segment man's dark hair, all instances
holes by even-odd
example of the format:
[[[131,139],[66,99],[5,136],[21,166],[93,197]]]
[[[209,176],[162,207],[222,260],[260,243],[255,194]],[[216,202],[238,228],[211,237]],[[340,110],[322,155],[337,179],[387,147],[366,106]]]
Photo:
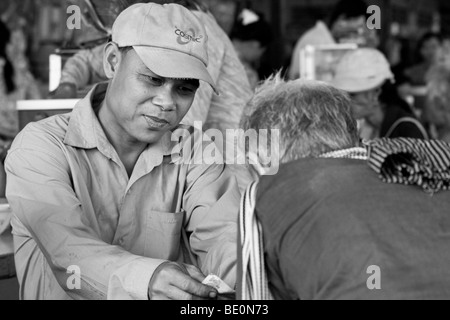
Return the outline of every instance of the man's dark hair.
[[[5,63],[3,71],[5,86],[6,84],[7,93],[13,92],[16,88],[14,81],[14,70],[12,65],[6,53],[6,47],[10,40],[10,32],[7,26],[0,20],[0,58],[4,59]]]
[[[425,44],[426,43],[431,40],[435,39],[440,43],[438,44],[442,44],[444,39],[442,35],[440,33],[432,32],[427,32],[419,39],[415,52],[416,59],[420,64],[420,62],[424,62],[424,58],[422,55],[421,51]]]
[[[363,16],[368,18],[369,16],[367,12],[368,6],[366,2],[362,0],[341,0],[335,7],[329,21],[330,28],[332,28],[339,18],[342,17],[346,19],[350,19],[359,17]]]

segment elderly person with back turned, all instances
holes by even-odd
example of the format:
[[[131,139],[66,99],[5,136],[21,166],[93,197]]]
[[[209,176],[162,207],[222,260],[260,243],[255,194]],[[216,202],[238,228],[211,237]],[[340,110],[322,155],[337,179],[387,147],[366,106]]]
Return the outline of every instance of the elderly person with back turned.
[[[445,180],[441,188],[435,188],[433,198],[420,188],[425,180],[413,186],[396,184],[392,177],[385,177],[385,169],[389,156],[383,164],[381,172],[377,174],[376,160],[381,161],[383,153],[395,154],[395,147],[402,152],[413,149],[419,140],[425,150],[440,151],[434,156],[447,155],[439,160],[450,168],[450,145],[437,145],[425,140],[379,139],[369,146],[370,154],[358,145],[357,123],[352,116],[351,101],[345,93],[324,83],[298,80],[293,83],[273,78],[259,89],[250,105],[250,114],[244,121],[245,129],[280,129],[280,157],[282,165],[277,175],[261,177],[260,181],[250,186],[244,198],[240,220],[241,257],[239,265],[240,295],[242,299],[282,299],[286,300],[355,299],[450,299],[450,240],[449,191],[449,180]],[[256,241],[260,225],[260,242]],[[403,163],[401,169],[408,170],[407,166]]]
[[[192,163],[189,159],[199,152],[198,148],[191,153],[181,150],[185,160],[181,164],[174,153],[179,139],[174,142],[172,134],[180,128],[179,123],[190,108],[201,80],[215,86],[207,70],[207,36],[203,25],[190,11],[179,5],[160,5],[152,3],[134,5],[123,11],[114,23],[111,42],[105,47],[104,66],[109,82],[95,86],[85,99],[78,103],[72,113],[56,116],[27,126],[16,139],[6,160],[6,169],[8,176],[7,197],[14,213],[12,220],[15,248],[15,257],[22,299],[176,299],[215,299],[218,295],[217,289],[201,284],[209,273],[219,276],[231,287],[235,286],[236,228],[239,194],[235,179],[224,165]],[[80,287],[74,289],[69,278],[74,267],[80,271]],[[178,30],[190,30],[195,37],[180,38]],[[191,127],[181,127],[184,132],[193,132]]]

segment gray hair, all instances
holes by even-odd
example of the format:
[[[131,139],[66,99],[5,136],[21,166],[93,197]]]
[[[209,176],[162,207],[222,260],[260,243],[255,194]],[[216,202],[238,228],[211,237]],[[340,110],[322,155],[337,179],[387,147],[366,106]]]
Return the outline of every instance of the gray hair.
[[[357,146],[359,142],[357,123],[352,115],[350,98],[346,93],[323,82],[302,80],[286,81],[277,75],[268,79],[256,90],[256,94],[247,106],[241,125],[246,130],[278,129],[280,133],[280,161],[284,163],[307,157],[317,157],[325,153]]]

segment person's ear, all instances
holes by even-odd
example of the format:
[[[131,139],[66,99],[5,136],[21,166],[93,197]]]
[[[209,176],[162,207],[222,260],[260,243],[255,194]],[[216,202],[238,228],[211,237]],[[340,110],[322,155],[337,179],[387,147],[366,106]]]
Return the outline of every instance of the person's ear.
[[[109,79],[112,79],[117,71],[122,59],[122,55],[119,48],[116,43],[110,42],[105,46],[104,53],[103,65],[106,77]]]

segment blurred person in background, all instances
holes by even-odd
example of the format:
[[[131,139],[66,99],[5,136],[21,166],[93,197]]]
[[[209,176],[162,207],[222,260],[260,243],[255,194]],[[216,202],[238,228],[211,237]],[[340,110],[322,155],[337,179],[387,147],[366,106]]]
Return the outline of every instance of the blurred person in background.
[[[249,81],[253,90],[254,90],[263,76],[260,70],[261,59],[273,39],[272,31],[270,26],[261,15],[247,9],[244,9],[239,17],[239,18],[231,35],[231,39],[240,59],[246,70]]]
[[[435,129],[435,134],[433,138],[445,141],[450,143],[450,68],[443,67],[436,70],[430,76],[428,80],[427,91],[427,97],[425,111],[427,118],[431,125],[433,125]]]
[[[448,34],[443,36],[442,48],[442,52],[441,61],[446,67],[450,69],[450,34],[449,36]]]
[[[397,77],[399,94],[404,98],[413,97],[413,106],[416,113],[421,119],[425,124],[429,123],[424,110],[427,92],[427,78],[432,69],[439,64],[442,56],[442,47],[443,39],[441,35],[433,32],[428,32],[420,40],[418,44],[417,53],[420,62],[417,64],[405,69],[401,75]]]
[[[369,16],[367,12],[368,6],[364,0],[341,0],[335,7],[329,19],[328,25],[322,21],[318,21],[314,27],[306,32],[298,41],[293,52],[291,63],[289,70],[289,79],[296,79],[300,77],[300,53],[306,46],[311,45],[315,46],[320,45],[326,45],[340,43],[355,43],[362,47],[366,47],[375,48],[379,46],[379,37],[376,30],[370,30],[367,26],[367,20]]]
[[[36,99],[40,98],[40,92],[38,86],[28,68],[28,63],[25,57],[26,43],[22,35],[19,31],[11,33],[6,25],[0,21],[0,147],[3,147],[13,140],[19,129],[18,122],[18,115],[16,109],[16,104],[17,100]]]
[[[90,39],[84,38],[84,44],[78,43],[74,45],[88,47],[80,50],[65,62],[62,72],[59,87],[50,96],[56,99],[77,98],[78,91],[89,90],[93,85],[107,80],[103,68],[103,53],[106,45],[111,35],[111,28],[114,21],[121,12],[133,3],[133,0],[114,0],[106,2],[101,0],[70,0],[68,4],[76,4],[82,8],[82,32],[89,33]],[[93,37],[99,37],[103,39],[100,44],[94,45],[97,41]],[[94,29],[96,30],[94,35],[91,35]],[[89,45],[92,40],[93,44]]]
[[[334,78],[331,83],[336,87],[349,93],[352,99],[352,105],[353,113],[356,119],[360,120],[361,138],[368,140],[381,137],[392,138],[405,137],[423,139],[428,139],[428,133],[412,112],[408,112],[406,108],[396,100],[380,100],[384,83],[394,80],[394,76],[391,70],[388,62],[384,55],[378,50],[369,48],[361,48],[348,53],[341,59],[336,67],[336,72]]]
[[[14,80],[14,70],[10,61],[6,53],[6,48],[10,38],[10,33],[6,25],[0,20],[0,138],[2,142],[0,148],[2,153],[6,152],[8,148],[8,141],[14,137],[17,131],[18,126],[16,113],[12,110],[10,110],[11,105],[7,98],[8,95],[13,92],[16,88]],[[6,174],[4,168],[4,157],[2,157],[0,164],[0,198],[5,198]]]
[[[230,35],[235,25],[238,16],[240,12],[240,7],[238,1],[234,0],[204,0],[203,2],[207,5],[208,9],[209,9],[219,25],[224,31],[228,35]]]

